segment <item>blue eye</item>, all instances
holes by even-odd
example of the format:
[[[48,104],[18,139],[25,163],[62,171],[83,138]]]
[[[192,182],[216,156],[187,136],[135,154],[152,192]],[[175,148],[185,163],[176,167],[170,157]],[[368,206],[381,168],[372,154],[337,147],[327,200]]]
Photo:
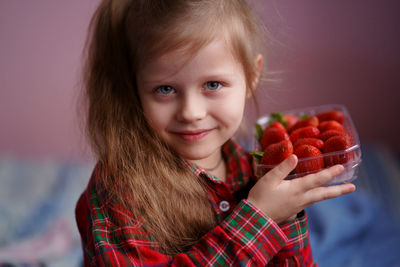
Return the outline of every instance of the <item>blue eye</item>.
[[[175,89],[173,87],[166,85],[162,85],[164,86],[158,86],[160,87],[156,88],[156,93],[163,94],[161,95],[166,95],[171,94],[175,92]]]
[[[205,85],[206,89],[213,91],[220,89],[221,86],[222,88],[222,84],[220,82],[214,81],[209,81],[211,82],[206,82]]]

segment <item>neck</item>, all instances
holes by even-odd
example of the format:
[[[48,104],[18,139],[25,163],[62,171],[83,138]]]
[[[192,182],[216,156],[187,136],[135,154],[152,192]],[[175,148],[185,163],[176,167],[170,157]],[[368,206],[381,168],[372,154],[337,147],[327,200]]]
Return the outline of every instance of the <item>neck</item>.
[[[203,169],[207,172],[217,177],[221,180],[225,181],[226,173],[226,164],[222,155],[222,151],[220,150],[218,151],[217,151],[212,155],[206,159],[205,159],[198,161],[192,161],[192,163],[194,163]]]
[[[222,164],[223,160],[222,154],[215,164],[215,166],[208,168],[203,167],[203,169],[204,169],[209,172],[215,171],[215,170]]]
[[[214,166],[208,167],[208,168],[201,166],[204,170],[213,175],[219,178],[220,180],[225,181],[226,175],[226,164],[223,158],[222,153],[218,153],[218,158],[214,159]]]
[[[212,171],[207,171],[211,174],[217,177],[218,177],[218,179],[224,182],[226,181],[226,170],[227,170],[225,161],[223,159],[222,162],[219,166],[219,167]]]

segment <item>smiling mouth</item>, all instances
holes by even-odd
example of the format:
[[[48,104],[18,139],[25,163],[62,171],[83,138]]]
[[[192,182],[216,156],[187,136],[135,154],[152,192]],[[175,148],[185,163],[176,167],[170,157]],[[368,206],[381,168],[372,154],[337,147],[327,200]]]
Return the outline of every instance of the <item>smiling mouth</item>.
[[[202,130],[190,131],[172,132],[173,134],[178,136],[185,141],[196,141],[200,140],[208,135],[213,129],[200,129]]]

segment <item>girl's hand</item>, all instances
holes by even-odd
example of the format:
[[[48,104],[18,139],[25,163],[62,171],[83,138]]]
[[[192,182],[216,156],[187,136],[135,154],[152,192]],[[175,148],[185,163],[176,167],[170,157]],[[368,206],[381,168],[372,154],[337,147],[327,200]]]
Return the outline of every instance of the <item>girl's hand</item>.
[[[273,169],[271,170],[258,181],[249,192],[248,201],[254,205],[277,223],[280,224],[292,218],[302,210],[316,202],[340,196],[344,194],[350,193],[355,191],[355,186],[349,183],[340,185],[330,186],[324,186],[328,181],[341,173],[345,168],[341,165],[336,165],[313,174],[308,175],[303,177],[290,180],[284,180],[287,175],[294,169],[298,161],[296,156],[292,155],[286,159]]]

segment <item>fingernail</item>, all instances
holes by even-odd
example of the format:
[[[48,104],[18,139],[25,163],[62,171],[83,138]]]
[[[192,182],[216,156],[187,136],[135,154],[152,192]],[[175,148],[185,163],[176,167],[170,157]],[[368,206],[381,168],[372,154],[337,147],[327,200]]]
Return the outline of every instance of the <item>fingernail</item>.
[[[296,164],[297,160],[297,156],[294,154],[293,154],[289,157],[290,159],[290,163],[295,164]]]
[[[351,188],[351,192],[354,192],[356,190],[356,186],[354,184],[350,184],[353,186]]]
[[[344,170],[344,166],[339,164],[337,165],[335,165],[335,167],[337,171],[338,172],[342,172]]]

